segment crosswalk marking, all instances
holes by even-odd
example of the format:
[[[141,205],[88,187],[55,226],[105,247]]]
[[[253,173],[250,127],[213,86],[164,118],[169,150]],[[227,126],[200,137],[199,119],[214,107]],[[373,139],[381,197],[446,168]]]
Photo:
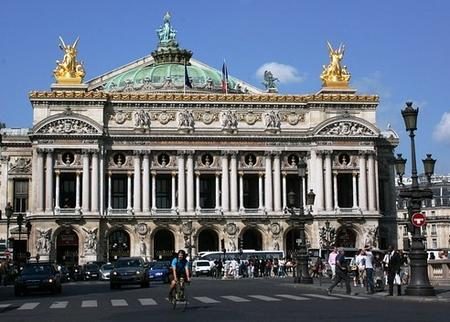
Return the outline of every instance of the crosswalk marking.
[[[157,303],[154,299],[150,298],[141,298],[143,299],[138,299],[138,300],[141,304],[141,305],[145,306],[152,305],[157,305]]]
[[[287,299],[298,300],[311,300],[308,298],[294,295],[286,294],[278,294],[274,296],[285,298]]]
[[[40,303],[38,302],[31,302],[29,303],[25,303],[20,307],[16,310],[32,310],[37,307]]]
[[[113,307],[114,306],[120,306],[120,307],[124,306],[128,306],[128,304],[126,300],[122,299],[112,299],[110,300]]]
[[[10,304],[0,304],[0,309],[4,309],[12,305]]]
[[[318,299],[334,300],[340,300],[340,298],[335,298],[337,297],[323,295],[315,294],[301,294],[309,297],[320,298]]]
[[[210,304],[214,303],[218,303],[220,302],[209,297],[193,297],[197,300],[203,303],[206,303]]]
[[[221,296],[222,298],[235,302],[250,302],[250,300],[249,299],[241,298],[243,297],[233,296]]]
[[[366,297],[354,295],[340,294],[333,294],[336,296],[345,298],[349,298],[361,300],[368,300],[368,298]]]
[[[67,307],[68,303],[68,301],[57,301],[59,302],[54,302],[50,307],[50,309],[62,309]]]
[[[276,298],[263,295],[249,295],[249,297],[250,297],[264,301],[270,302],[279,301],[280,301],[280,299]]]
[[[81,306],[83,308],[99,307],[98,306],[98,304],[97,300],[83,300]]]

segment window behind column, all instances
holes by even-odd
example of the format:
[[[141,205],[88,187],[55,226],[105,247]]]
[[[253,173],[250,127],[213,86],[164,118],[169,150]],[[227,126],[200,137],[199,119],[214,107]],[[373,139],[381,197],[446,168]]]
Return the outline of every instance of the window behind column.
[[[156,208],[159,209],[170,209],[172,205],[171,206],[172,188],[172,176],[168,174],[158,174],[156,177]]]
[[[245,174],[243,180],[244,192],[243,190],[244,198],[244,208],[250,209],[259,207],[259,178],[257,174]]]
[[[112,184],[111,191],[112,203],[111,205],[113,209],[126,209],[127,207],[127,175],[123,174],[116,174],[112,176],[111,181],[111,186]]]
[[[200,207],[203,209],[210,209],[215,208],[215,193],[216,189],[215,184],[215,176],[213,175],[201,175],[200,178]]]
[[[17,212],[26,212],[28,209],[28,196],[29,184],[28,180],[24,179],[15,179],[14,182],[14,211]]]
[[[61,208],[75,208],[76,200],[76,173],[62,173],[60,176],[60,197],[59,204]]]

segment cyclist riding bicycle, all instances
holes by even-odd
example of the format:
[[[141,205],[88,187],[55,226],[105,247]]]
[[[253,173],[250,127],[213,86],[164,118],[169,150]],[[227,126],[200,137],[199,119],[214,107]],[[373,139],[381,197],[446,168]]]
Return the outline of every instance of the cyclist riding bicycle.
[[[176,288],[177,283],[181,277],[187,282],[190,282],[190,276],[189,271],[188,262],[186,258],[186,252],[183,250],[179,250],[177,257],[172,260],[171,267],[171,274],[169,278],[171,282],[170,281],[169,301],[172,302]]]

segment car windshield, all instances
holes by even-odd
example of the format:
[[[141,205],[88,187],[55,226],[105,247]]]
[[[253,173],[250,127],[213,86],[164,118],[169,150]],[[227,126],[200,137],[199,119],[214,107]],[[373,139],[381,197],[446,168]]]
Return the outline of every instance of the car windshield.
[[[131,259],[129,260],[118,260],[115,265],[116,268],[129,267],[139,267],[140,265],[140,261],[136,259]]]
[[[98,270],[98,266],[94,264],[90,264],[86,266],[86,269],[89,270]]]
[[[196,265],[199,266],[210,266],[210,263],[208,262],[197,262]]]
[[[111,264],[105,264],[103,265],[102,265],[101,269],[104,270],[112,270],[114,266]]]
[[[22,272],[22,275],[46,275],[51,274],[52,271],[50,266],[46,265],[34,265],[30,266],[25,266],[25,267]]]
[[[151,267],[153,269],[161,269],[168,268],[169,264],[165,262],[158,262],[154,263]]]

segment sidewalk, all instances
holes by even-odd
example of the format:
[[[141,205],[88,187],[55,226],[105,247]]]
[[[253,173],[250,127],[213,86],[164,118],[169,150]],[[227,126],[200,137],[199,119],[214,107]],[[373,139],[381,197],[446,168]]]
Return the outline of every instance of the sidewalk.
[[[450,302],[450,285],[434,285],[434,289],[436,293],[436,296],[411,296],[405,295],[406,284],[402,286],[402,296],[396,296],[396,289],[394,286],[394,296],[388,296],[388,286],[386,285],[384,291],[374,293],[370,295],[366,293],[366,288],[362,288],[359,286],[354,287],[352,281],[351,283],[352,295],[361,295],[369,297],[374,297],[378,299],[401,301],[433,302]],[[318,278],[314,278],[314,284],[305,284],[293,283],[293,278],[287,278],[286,280],[288,286],[296,288],[307,288],[311,289],[322,290],[325,296],[327,293],[327,288],[331,286],[331,280],[328,278],[324,278],[320,281]],[[333,289],[333,294],[345,294],[345,285],[341,286],[343,287],[337,286]]]

